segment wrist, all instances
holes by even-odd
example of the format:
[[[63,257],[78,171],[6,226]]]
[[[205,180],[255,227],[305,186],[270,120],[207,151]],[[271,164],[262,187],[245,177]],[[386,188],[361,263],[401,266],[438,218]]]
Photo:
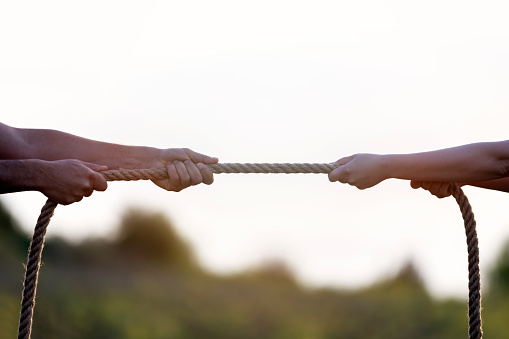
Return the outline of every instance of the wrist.
[[[122,149],[113,156],[106,159],[102,159],[95,162],[98,164],[105,165],[112,169],[122,168],[127,169],[137,169],[153,167],[159,164],[159,161],[161,156],[162,150],[157,148],[141,146],[129,146]]]
[[[379,155],[379,167],[378,165],[379,170],[379,174],[383,179],[381,180],[383,180],[391,178],[396,178],[397,174],[395,170],[396,167],[394,165],[396,162],[395,158],[394,160],[395,155],[386,154],[388,155],[383,154],[385,155]]]
[[[25,166],[24,170],[26,174],[26,179],[30,189],[42,192],[51,184],[49,177],[53,170],[51,161],[48,161],[36,159],[29,159],[24,161],[25,162],[24,166]]]
[[[45,171],[40,167],[43,167],[45,162],[41,160],[31,159],[24,159],[22,160],[4,160],[0,161],[0,178],[2,193],[11,192],[35,190],[39,190],[44,187],[43,180],[44,182]]]

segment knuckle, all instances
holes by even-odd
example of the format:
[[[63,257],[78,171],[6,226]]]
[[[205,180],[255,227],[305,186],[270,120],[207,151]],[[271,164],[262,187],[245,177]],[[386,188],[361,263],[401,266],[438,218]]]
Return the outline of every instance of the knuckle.
[[[93,182],[90,180],[82,180],[79,186],[80,190],[84,192],[89,191],[91,189],[93,189]]]
[[[78,197],[67,196],[64,200],[63,204],[65,205],[69,205],[75,202],[77,202],[81,200],[82,198],[81,199],[78,195]]]

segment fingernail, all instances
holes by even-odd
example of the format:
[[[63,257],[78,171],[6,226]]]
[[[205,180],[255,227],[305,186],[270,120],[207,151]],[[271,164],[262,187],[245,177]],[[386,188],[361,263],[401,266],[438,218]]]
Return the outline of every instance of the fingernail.
[[[198,163],[197,166],[201,171],[204,167],[205,166],[201,163]]]

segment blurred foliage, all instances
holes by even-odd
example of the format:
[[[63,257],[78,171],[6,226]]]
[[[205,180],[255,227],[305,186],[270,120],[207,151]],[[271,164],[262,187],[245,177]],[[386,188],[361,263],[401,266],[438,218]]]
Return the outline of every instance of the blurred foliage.
[[[116,242],[120,249],[133,261],[141,259],[145,261],[153,262],[169,266],[179,270],[194,270],[198,268],[197,264],[190,247],[176,232],[167,218],[161,213],[149,213],[141,210],[131,209],[124,216],[120,225],[118,238]]]
[[[494,268],[490,277],[490,289],[492,293],[500,294],[504,294],[509,293],[509,242],[507,242],[503,248],[495,264]]]
[[[436,300],[429,296],[415,267],[410,263],[401,269],[399,273],[366,289],[351,291],[329,289],[311,290],[303,288],[288,267],[282,261],[272,260],[239,274],[223,277],[213,275],[201,269],[194,258],[192,250],[163,215],[133,209],[126,212],[119,227],[118,236],[111,240],[91,239],[75,245],[58,238],[48,239],[44,252],[32,337],[36,339],[57,338],[251,338],[298,339],[369,338],[467,338],[467,300]],[[22,285],[23,267],[28,246],[28,235],[22,234],[14,219],[0,206],[0,338],[15,338],[17,329]],[[508,270],[509,264],[509,249],[505,249],[490,276],[493,293],[486,294],[483,305],[484,329],[488,338],[508,338],[509,296]]]
[[[280,286],[286,289],[291,288],[298,288],[298,282],[291,270],[284,262],[276,259],[272,259],[264,262],[260,265],[252,269],[249,269],[234,276],[240,281],[248,281],[255,282],[259,284],[269,284],[272,286]]]

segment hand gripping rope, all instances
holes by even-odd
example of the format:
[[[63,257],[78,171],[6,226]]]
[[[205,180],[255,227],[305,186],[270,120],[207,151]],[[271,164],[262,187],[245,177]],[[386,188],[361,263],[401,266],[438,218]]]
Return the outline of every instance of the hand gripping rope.
[[[467,241],[468,259],[469,293],[468,311],[469,323],[469,339],[482,339],[480,278],[478,241],[474,216],[468,200],[459,185],[453,184],[450,189],[451,193],[459,205],[463,218]],[[33,315],[39,271],[46,230],[57,204],[49,199],[42,209],[35,228],[29,251],[26,269],[18,333],[18,339],[29,339],[31,335]],[[207,165],[215,174],[224,173],[318,173],[327,174],[337,166],[332,164],[286,163],[225,163]],[[168,174],[165,168],[158,169],[112,170],[100,172],[109,181],[157,180],[167,178]]]

